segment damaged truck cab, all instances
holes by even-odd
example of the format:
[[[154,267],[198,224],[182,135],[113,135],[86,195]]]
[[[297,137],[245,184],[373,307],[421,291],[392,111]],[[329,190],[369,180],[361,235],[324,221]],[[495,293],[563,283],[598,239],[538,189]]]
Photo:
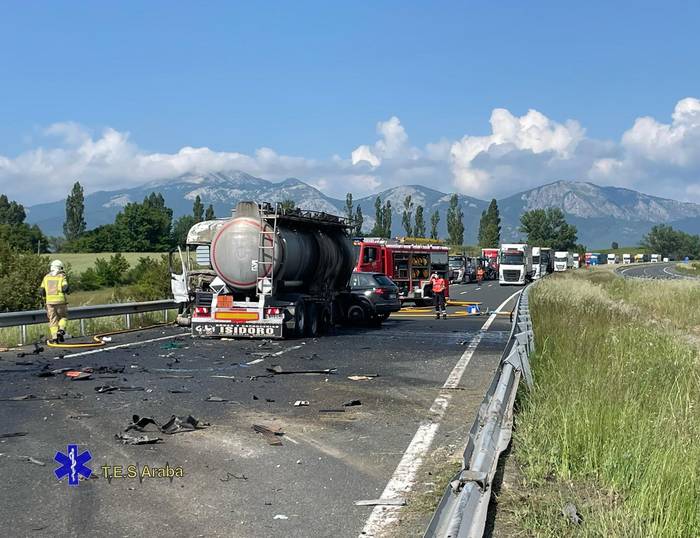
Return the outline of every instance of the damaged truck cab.
[[[281,338],[288,336],[316,336],[343,319],[352,300],[348,287],[353,268],[354,255],[346,221],[333,215],[296,209],[283,210],[277,205],[240,202],[236,207],[231,218],[200,222],[194,225],[188,233],[186,254],[180,253],[182,272],[171,276],[174,299],[181,304],[178,323],[191,327],[194,336],[211,336]]]

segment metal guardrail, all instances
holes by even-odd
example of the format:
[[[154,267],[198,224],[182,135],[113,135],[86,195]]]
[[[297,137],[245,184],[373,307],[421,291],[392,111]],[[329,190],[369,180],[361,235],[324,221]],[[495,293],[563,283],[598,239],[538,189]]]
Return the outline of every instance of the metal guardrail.
[[[68,319],[81,320],[81,333],[84,334],[84,328],[82,320],[87,319],[121,315],[125,315],[127,328],[130,328],[130,316],[133,314],[158,311],[163,311],[165,320],[167,317],[167,311],[176,308],[179,304],[171,300],[159,300],[155,301],[122,303],[73,307],[68,309]],[[0,313],[0,328],[20,326],[20,344],[26,344],[26,325],[47,323],[46,310],[32,310],[28,311]]]
[[[500,454],[505,450],[511,440],[513,420],[513,407],[521,376],[525,379],[527,387],[531,389],[533,382],[528,358],[534,349],[534,338],[529,310],[529,291],[531,286],[527,286],[520,295],[516,306],[510,335],[497,370],[470,431],[469,438],[463,457],[462,469],[449,484],[424,535],[425,538],[473,538],[482,537],[485,529],[492,484],[496,471]]]

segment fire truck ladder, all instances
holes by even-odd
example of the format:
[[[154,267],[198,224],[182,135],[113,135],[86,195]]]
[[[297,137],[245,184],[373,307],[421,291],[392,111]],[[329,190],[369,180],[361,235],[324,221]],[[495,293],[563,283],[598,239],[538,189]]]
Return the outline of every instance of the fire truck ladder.
[[[280,205],[275,203],[274,212],[266,214],[264,209],[261,208],[257,271],[256,288],[261,299],[268,295],[272,295],[274,279],[274,260],[277,235],[278,209]],[[272,224],[271,230],[269,226],[271,220]]]

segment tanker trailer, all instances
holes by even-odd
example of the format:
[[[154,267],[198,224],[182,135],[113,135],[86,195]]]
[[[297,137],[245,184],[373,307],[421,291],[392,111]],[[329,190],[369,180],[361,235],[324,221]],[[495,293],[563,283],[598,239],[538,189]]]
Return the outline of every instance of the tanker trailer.
[[[178,279],[185,282],[187,305],[181,309],[180,323],[191,325],[193,336],[212,336],[282,338],[287,335],[316,336],[342,319],[352,299],[348,286],[354,263],[354,253],[348,233],[350,227],[344,219],[329,214],[296,209],[283,211],[276,205],[239,202],[231,218],[197,223],[189,231],[187,240],[188,250],[195,247],[198,270],[188,270],[184,257],[182,275],[173,275],[173,291]]]

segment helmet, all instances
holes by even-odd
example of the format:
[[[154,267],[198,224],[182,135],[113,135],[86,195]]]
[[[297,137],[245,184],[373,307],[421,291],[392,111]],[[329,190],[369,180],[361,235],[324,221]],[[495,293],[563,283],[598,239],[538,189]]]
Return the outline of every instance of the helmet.
[[[59,260],[53,260],[50,265],[50,270],[55,271],[63,271],[64,267],[63,263]]]

